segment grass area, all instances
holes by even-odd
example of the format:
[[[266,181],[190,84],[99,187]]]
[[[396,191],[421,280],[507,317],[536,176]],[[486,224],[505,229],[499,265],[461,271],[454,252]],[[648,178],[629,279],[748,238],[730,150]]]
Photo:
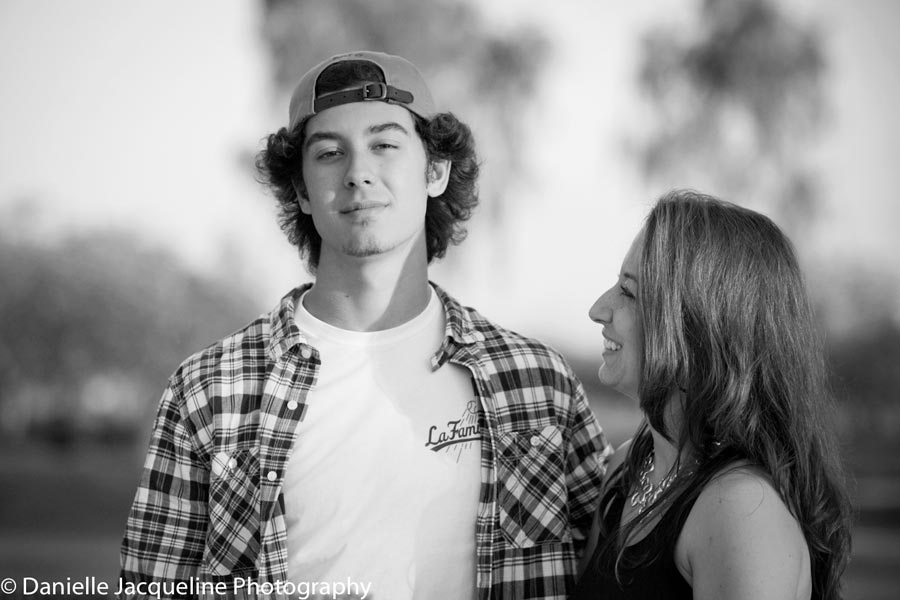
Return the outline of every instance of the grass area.
[[[80,445],[69,447],[55,447],[38,444],[3,445],[0,449],[0,554],[0,577],[33,577],[42,580],[65,581],[66,576],[76,580],[92,576],[113,586],[118,576],[118,551],[128,511],[139,476],[142,457],[136,447]]]

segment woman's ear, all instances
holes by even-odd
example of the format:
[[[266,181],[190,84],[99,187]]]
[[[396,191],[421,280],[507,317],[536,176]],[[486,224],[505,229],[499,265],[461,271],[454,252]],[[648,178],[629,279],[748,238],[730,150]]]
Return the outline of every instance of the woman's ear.
[[[434,160],[429,163],[426,175],[426,189],[429,197],[437,197],[444,193],[448,185],[452,162],[448,160]]]

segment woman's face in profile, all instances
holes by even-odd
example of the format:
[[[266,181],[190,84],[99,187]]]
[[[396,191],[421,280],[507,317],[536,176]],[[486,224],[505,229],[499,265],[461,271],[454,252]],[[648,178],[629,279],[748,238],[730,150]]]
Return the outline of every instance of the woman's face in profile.
[[[642,244],[643,235],[639,234],[633,242],[623,262],[617,283],[599,297],[589,311],[590,318],[603,326],[604,350],[602,355],[603,363],[598,371],[601,382],[632,398],[637,399],[643,355],[643,338],[637,299],[639,284],[638,280],[640,248]]]

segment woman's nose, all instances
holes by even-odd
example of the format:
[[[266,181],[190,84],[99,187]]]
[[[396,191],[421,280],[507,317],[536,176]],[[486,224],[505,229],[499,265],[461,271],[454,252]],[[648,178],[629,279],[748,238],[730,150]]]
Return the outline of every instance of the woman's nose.
[[[608,292],[606,292],[596,300],[589,310],[589,316],[591,320],[597,323],[607,324],[610,321],[612,312],[607,300]]]

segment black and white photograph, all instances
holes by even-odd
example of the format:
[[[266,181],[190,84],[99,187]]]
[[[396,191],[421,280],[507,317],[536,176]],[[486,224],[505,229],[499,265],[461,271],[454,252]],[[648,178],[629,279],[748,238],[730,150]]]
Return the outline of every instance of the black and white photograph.
[[[550,4],[515,0],[3,0],[0,14],[0,598],[472,600],[754,599],[893,600],[900,597],[900,108],[900,5],[892,0],[559,0]]]

